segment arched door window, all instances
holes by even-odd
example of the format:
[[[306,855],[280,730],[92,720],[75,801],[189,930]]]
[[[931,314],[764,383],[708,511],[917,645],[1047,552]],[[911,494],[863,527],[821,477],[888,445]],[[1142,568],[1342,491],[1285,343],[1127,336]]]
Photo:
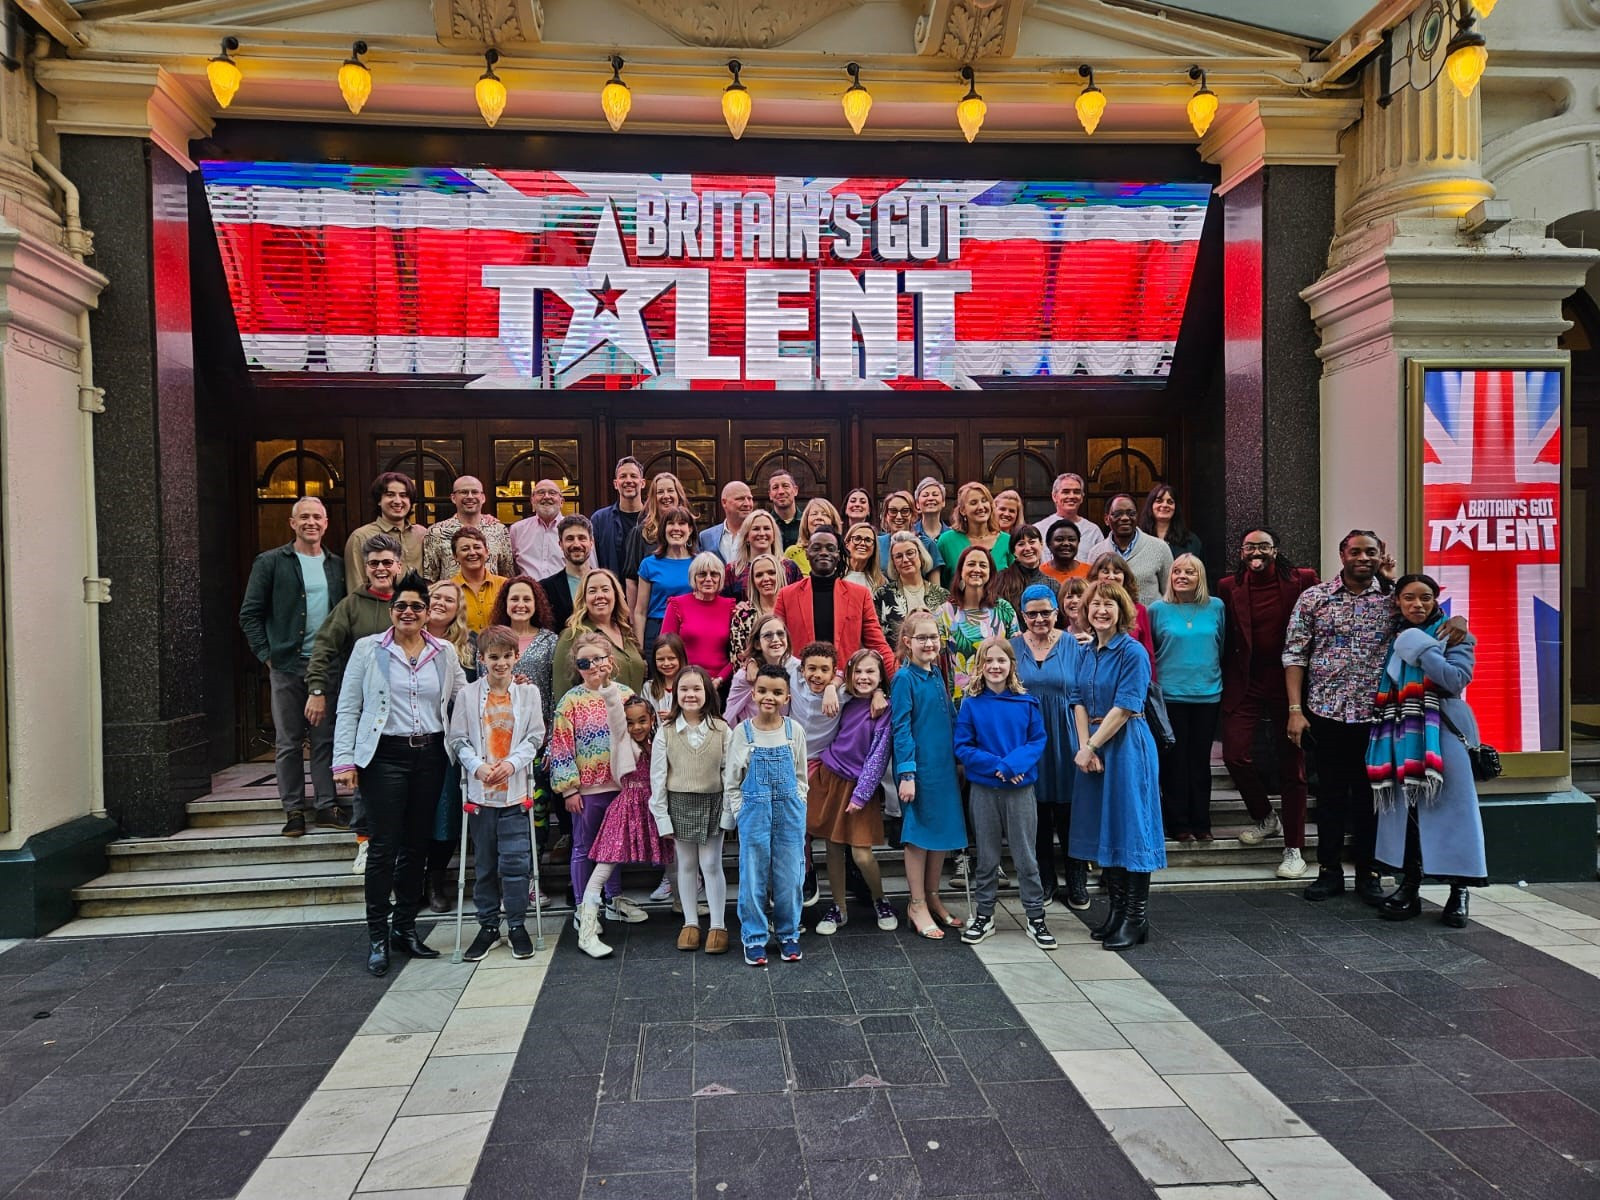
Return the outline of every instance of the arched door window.
[[[982,441],[984,480],[993,494],[1008,489],[1017,491],[1022,496],[1024,520],[1030,521],[1052,511],[1051,493],[1053,482],[1063,458],[1061,437],[1037,436],[983,436]]]
[[[775,472],[786,471],[794,478],[801,501],[814,497],[830,495],[827,440],[823,438],[746,436],[742,440],[743,478],[753,490],[758,505],[766,506],[766,483]]]
[[[952,437],[907,437],[874,437],[874,466],[877,491],[875,500],[879,502],[890,492],[898,490],[914,491],[919,480],[931,476],[944,482],[948,500],[953,500],[957,481],[956,439]]]
[[[343,440],[337,439],[274,439],[255,442],[255,554],[292,540],[288,522],[292,506],[300,497],[315,496],[321,499],[329,512],[329,529],[325,536],[327,545],[341,547],[344,538],[345,472]]]
[[[510,524],[529,516],[532,490],[540,479],[552,479],[561,485],[563,496],[563,514],[583,511],[579,471],[579,444],[577,438],[495,438],[493,448],[496,474],[493,490],[496,516],[504,523]]]
[[[1145,494],[1156,482],[1167,478],[1166,439],[1162,437],[1090,437],[1087,442],[1088,476],[1084,514],[1103,526],[1105,508],[1111,498],[1126,492],[1141,504]]]
[[[721,519],[718,498],[719,483],[716,467],[717,444],[715,438],[631,438],[629,453],[641,462],[646,480],[664,471],[677,475],[684,488],[699,529],[703,530]]]
[[[416,484],[418,498],[412,520],[426,526],[447,519],[455,513],[450,497],[454,482],[464,471],[464,440],[458,437],[437,438],[383,437],[375,438],[374,449],[378,473],[397,471],[407,474]]]

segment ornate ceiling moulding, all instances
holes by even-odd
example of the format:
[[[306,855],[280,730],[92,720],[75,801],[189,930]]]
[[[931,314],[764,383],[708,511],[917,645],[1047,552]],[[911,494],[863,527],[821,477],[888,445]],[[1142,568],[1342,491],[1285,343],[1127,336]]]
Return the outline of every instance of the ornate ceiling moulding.
[[[541,0],[431,0],[438,42],[448,47],[468,47],[478,51],[490,46],[502,49],[537,45],[542,39],[544,15]]]
[[[980,59],[1013,56],[1027,0],[929,0],[927,9],[918,19],[914,34],[917,52],[921,55],[937,55],[965,63]]]
[[[737,49],[764,49],[779,46],[833,14],[859,6],[864,0],[701,0],[697,3],[687,3],[682,0],[627,0],[639,13],[688,45]]]

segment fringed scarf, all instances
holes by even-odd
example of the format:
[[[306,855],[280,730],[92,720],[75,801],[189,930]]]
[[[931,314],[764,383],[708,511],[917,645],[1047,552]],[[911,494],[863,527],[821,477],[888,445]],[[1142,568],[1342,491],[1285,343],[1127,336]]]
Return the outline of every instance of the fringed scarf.
[[[1392,646],[1380,683],[1375,702],[1377,720],[1370,732],[1366,760],[1367,773],[1378,811],[1390,811],[1402,795],[1407,806],[1436,802],[1443,780],[1440,691],[1418,666],[1407,663]],[[1440,613],[1423,628],[1431,636],[1435,636],[1445,617]]]

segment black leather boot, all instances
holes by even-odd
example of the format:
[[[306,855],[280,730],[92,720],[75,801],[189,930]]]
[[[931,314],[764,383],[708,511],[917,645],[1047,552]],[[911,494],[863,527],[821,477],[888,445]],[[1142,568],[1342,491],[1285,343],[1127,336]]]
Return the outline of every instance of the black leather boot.
[[[425,944],[414,928],[404,930],[396,929],[391,932],[389,941],[392,948],[413,957],[430,959],[439,957],[440,953]]]
[[[1122,868],[1106,867],[1101,870],[1101,878],[1106,887],[1110,900],[1108,912],[1103,922],[1091,931],[1091,938],[1097,941],[1103,941],[1122,921],[1127,899],[1127,886],[1128,873]]]
[[[1303,896],[1308,901],[1322,901],[1345,892],[1345,882],[1342,867],[1321,867],[1316,879],[1304,889]]]
[[[1370,865],[1358,865],[1354,889],[1358,898],[1368,906],[1379,907],[1387,903],[1382,889],[1380,875],[1377,869]]]
[[[1439,919],[1442,924],[1454,928],[1466,928],[1469,918],[1469,890],[1458,884],[1452,884],[1450,894]]]
[[[382,977],[388,972],[390,965],[389,940],[387,935],[383,934],[370,935],[369,956],[367,960],[367,970],[376,977]]]
[[[1146,942],[1148,938],[1148,901],[1151,876],[1149,872],[1126,873],[1125,885],[1125,908],[1122,921],[1104,937],[1103,946],[1106,950],[1121,951]]]
[[[1386,897],[1378,907],[1378,914],[1382,919],[1394,921],[1413,919],[1421,914],[1421,903],[1419,892],[1421,881],[1421,872],[1408,870],[1395,890]]]
[[[1086,910],[1090,903],[1087,891],[1087,864],[1081,859],[1069,859],[1067,865],[1067,905],[1071,910]]]

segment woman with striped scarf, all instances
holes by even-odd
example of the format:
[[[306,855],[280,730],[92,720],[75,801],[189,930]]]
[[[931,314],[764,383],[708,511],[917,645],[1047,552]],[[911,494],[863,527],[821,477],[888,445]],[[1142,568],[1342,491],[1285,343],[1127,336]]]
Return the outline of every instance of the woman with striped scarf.
[[[1484,835],[1467,747],[1479,745],[1476,721],[1462,694],[1473,678],[1475,638],[1470,634],[1453,647],[1435,639],[1446,617],[1438,605],[1439,585],[1427,575],[1409,574],[1395,583],[1394,596],[1399,615],[1398,628],[1379,682],[1366,762],[1378,812],[1376,859],[1403,872],[1400,884],[1379,908],[1380,918],[1406,920],[1422,913],[1418,891],[1424,873],[1447,881],[1452,888],[1440,920],[1459,929],[1468,922],[1467,888],[1487,883]]]

